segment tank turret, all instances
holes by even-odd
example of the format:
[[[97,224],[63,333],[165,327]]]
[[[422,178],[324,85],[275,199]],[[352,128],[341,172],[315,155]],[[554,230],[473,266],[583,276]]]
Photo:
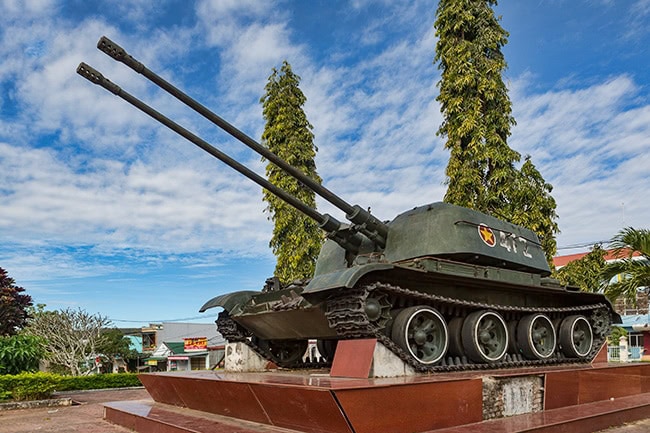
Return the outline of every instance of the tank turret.
[[[529,230],[476,211],[445,203],[434,203],[413,208],[384,223],[361,206],[350,204],[291,165],[153,72],[108,38],[102,37],[97,45],[99,49],[144,76],[229,134],[279,167],[343,212],[350,223],[343,224],[331,215],[320,213],[222,152],[204,140],[125,91],[88,65],[81,63],[77,70],[80,75],[108,90],[188,140],[316,221],[328,236],[318,257],[314,275],[307,281],[282,286],[275,280],[269,280],[262,291],[245,291],[222,294],[208,301],[200,308],[202,312],[215,307],[224,308],[216,323],[220,331],[229,341],[242,341],[262,355],[285,367],[299,366],[309,339],[318,339],[320,352],[331,361],[338,339],[375,338],[418,371],[442,371],[480,368],[487,364],[494,367],[516,367],[590,361],[604,343],[612,322],[621,321],[603,294],[579,292],[577,288],[563,286],[553,279],[537,236]]]

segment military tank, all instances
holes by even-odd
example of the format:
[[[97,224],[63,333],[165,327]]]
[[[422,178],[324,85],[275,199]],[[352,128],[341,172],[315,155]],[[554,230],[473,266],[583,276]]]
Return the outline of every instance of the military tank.
[[[414,208],[383,222],[359,205],[352,205],[285,162],[276,155],[150,70],[109,39],[103,36],[98,43],[99,49],[141,74],[294,177],[342,211],[348,220],[345,224],[330,215],[320,213],[223,153],[207,142],[123,90],[87,64],[81,63],[77,70],[80,75],[110,91],[209,153],[318,222],[327,237],[319,254],[314,274],[310,279],[285,285],[271,277],[260,291],[241,291],[218,296],[206,302],[199,311],[222,307],[216,325],[227,340],[245,342],[261,355],[283,367],[299,367],[309,339],[317,339],[320,353],[329,360],[333,358],[337,342],[342,339],[375,338],[417,371],[426,372],[508,367],[522,367],[591,361],[600,350],[613,323],[620,323],[620,317],[602,294],[581,292],[577,287],[564,286],[550,277],[550,271],[538,238],[532,231],[476,211],[445,203],[434,203]]]

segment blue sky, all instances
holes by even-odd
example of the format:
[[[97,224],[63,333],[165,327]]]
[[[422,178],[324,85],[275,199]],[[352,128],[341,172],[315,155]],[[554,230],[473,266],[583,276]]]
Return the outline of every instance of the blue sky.
[[[194,318],[206,322],[214,320],[213,309],[201,316],[197,309],[209,298],[229,291],[258,289],[274,269],[274,259],[268,247],[271,230],[258,187],[75,72],[78,62],[85,61],[131,93],[182,123],[260,173],[265,171],[257,156],[124,66],[115,62],[94,48],[99,37],[106,34],[140,60],[253,137],[259,138],[264,127],[259,99],[271,70],[287,59],[302,78],[301,87],[308,100],[305,108],[318,145],[317,168],[326,185],[349,202],[371,207],[380,219],[390,219],[407,208],[442,200],[448,154],[436,132],[441,121],[436,88],[440,75],[433,61],[435,2],[226,0],[222,1],[4,1],[0,1],[0,248],[0,264],[38,302],[51,309],[77,307],[110,317],[119,326],[135,326],[153,321]],[[504,50],[509,67],[505,76],[517,121],[508,144],[523,155],[529,154],[553,189],[560,217],[559,247],[607,240],[624,226],[648,228],[650,147],[650,0],[613,1],[539,0],[500,3],[496,9],[511,37]],[[327,203],[319,202],[319,209],[345,219]]]

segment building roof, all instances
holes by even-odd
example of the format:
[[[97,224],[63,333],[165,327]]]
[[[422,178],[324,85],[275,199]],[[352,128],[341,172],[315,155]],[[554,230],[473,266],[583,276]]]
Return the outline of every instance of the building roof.
[[[562,267],[569,263],[573,261],[578,260],[587,255],[590,252],[584,252],[573,254],[553,257],[553,261],[554,265],[558,268]],[[621,253],[617,256],[614,252],[615,250],[611,249],[606,251],[604,258],[606,262],[609,262],[626,257],[627,257],[629,250],[623,249]],[[634,257],[639,257],[642,255],[638,252],[634,251],[632,255]]]
[[[629,332],[640,331],[650,331],[650,314],[642,314],[640,315],[633,315],[621,316],[622,322],[619,326],[620,326]]]
[[[172,353],[176,355],[185,353],[184,348],[184,342],[163,342]]]

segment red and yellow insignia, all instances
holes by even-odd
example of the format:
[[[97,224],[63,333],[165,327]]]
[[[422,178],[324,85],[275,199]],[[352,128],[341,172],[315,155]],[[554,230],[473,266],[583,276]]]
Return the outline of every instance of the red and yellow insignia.
[[[478,232],[480,237],[484,243],[490,247],[494,247],[496,244],[496,238],[491,228],[486,225],[482,223],[478,225]]]

